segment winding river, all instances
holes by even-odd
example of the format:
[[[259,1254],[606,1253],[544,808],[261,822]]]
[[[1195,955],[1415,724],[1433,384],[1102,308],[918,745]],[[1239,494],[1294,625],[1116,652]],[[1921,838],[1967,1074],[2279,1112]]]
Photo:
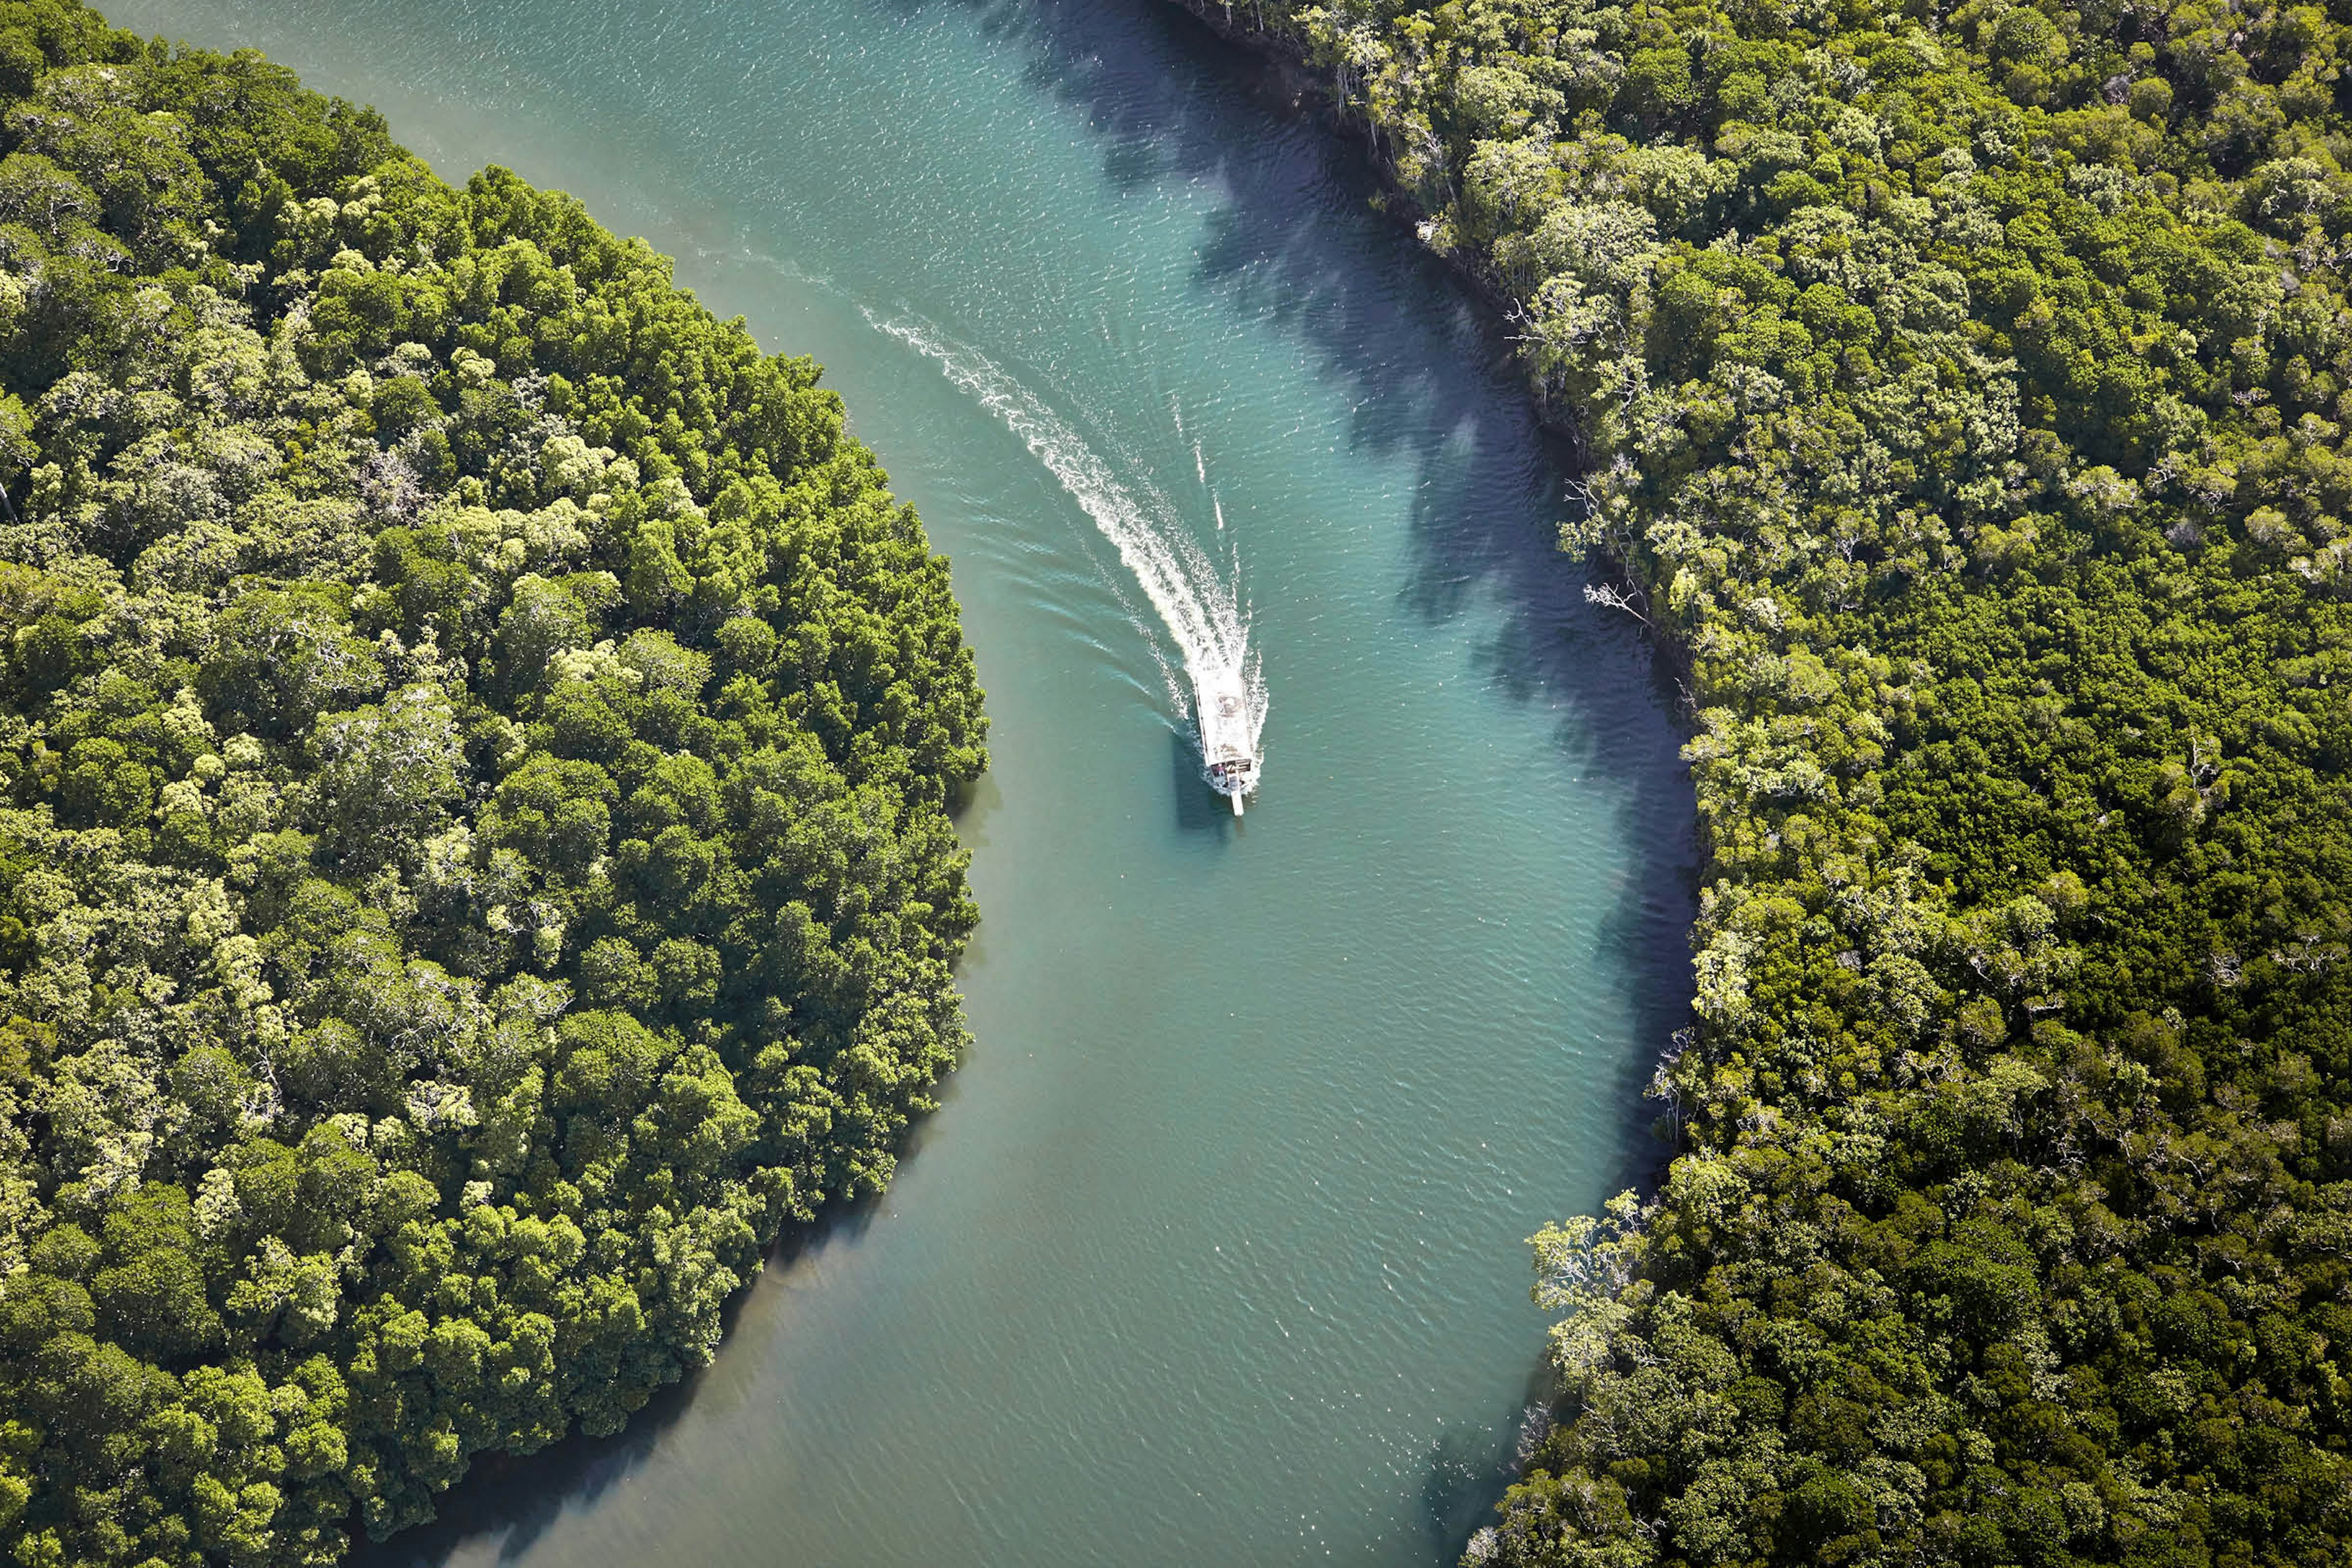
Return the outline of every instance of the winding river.
[[[1669,709],[1629,618],[1588,607],[1551,542],[1563,474],[1528,419],[1493,331],[1369,198],[1350,153],[1284,107],[1255,68],[1158,0],[116,0],[117,21],[217,47],[257,45],[321,89],[379,104],[404,141],[449,175],[500,161],[677,257],[678,277],[772,347],[815,354],[954,569],[993,720],[993,773],[962,820],[985,923],[961,973],[977,1045],[880,1205],[835,1220],[779,1259],[742,1304],[715,1364],[618,1438],[478,1469],[436,1525],[373,1554],[378,1562],[772,1568],[1021,1565],[1430,1564],[1450,1560],[1493,1499],[1529,1397],[1545,1323],[1527,1300],[1524,1238],[1546,1219],[1592,1206],[1651,1159],[1638,1089],[1685,998],[1691,813]],[[1207,790],[1169,678],[1188,650],[1136,566],[1154,550],[1263,664],[1265,784],[1239,822]]]

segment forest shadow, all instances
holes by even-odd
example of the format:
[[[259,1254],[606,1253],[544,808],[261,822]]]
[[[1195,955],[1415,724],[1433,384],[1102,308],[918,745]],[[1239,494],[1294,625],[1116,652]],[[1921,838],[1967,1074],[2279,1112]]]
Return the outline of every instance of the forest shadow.
[[[1549,1364],[1539,1364],[1530,1371],[1517,1407],[1491,1425],[1464,1424],[1444,1427],[1429,1447],[1419,1502],[1419,1522],[1440,1563],[1459,1563],[1477,1529],[1494,1522],[1496,1499],[1516,1479],[1524,1462],[1551,1428],[1551,1414],[1560,1397],[1559,1382]]]
[[[1406,459],[1414,474],[1408,564],[1396,591],[1399,607],[1433,631],[1485,605],[1502,612],[1475,660],[1482,679],[1503,700],[1551,711],[1565,766],[1611,805],[1614,832],[1651,858],[1613,899],[1597,961],[1629,978],[1637,1041],[1605,1088],[1637,1130],[1650,1122],[1642,1092],[1672,1037],[1690,1019],[1689,928],[1696,916],[1698,867],[1694,793],[1679,752],[1687,727],[1680,688],[1633,616],[1586,601],[1587,570],[1558,549],[1558,524],[1571,514],[1572,450],[1537,422],[1505,322],[1400,223],[1374,209],[1381,190],[1361,143],[1320,121],[1283,69],[1216,35],[1168,0],[895,0],[904,15],[951,5],[977,14],[987,35],[1027,49],[1024,79],[1080,110],[1098,143],[1105,177],[1124,191],[1163,181],[1198,182],[1220,192],[1192,282],[1207,300],[1292,342],[1353,404],[1348,440],[1368,458]],[[1633,1136],[1617,1185],[1654,1177],[1671,1151]],[[1180,789],[1180,826],[1193,826]]]
[[[1450,1561],[1458,1559],[1471,1534],[1485,1521],[1504,1447],[1494,1429],[1465,1424],[1444,1430],[1430,1447],[1419,1503],[1420,1523],[1433,1545]]]

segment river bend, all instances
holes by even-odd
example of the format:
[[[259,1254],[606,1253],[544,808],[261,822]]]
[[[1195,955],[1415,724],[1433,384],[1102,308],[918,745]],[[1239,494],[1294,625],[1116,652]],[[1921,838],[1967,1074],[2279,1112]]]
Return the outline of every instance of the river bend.
[[[1589,607],[1550,542],[1563,484],[1486,328],[1447,277],[1376,212],[1349,152],[1274,100],[1251,65],[1157,0],[120,0],[115,20],[215,47],[257,45],[321,89],[372,102],[446,175],[499,161],[677,257],[678,278],[772,348],[815,354],[954,570],[992,718],[993,772],[962,821],[984,923],[961,974],[977,1045],[880,1205],[827,1226],[750,1291],[714,1366],[622,1436],[496,1468],[379,1561],[729,1568],[1433,1563],[1449,1560],[1495,1496],[1543,1337],[1520,1243],[1544,1220],[1591,1207],[1647,1161],[1637,1091],[1686,996],[1692,815],[1669,710],[1629,618]],[[1266,682],[1265,788],[1239,823],[1206,790],[1164,670],[1181,653],[1102,516],[1121,497],[1230,587]]]

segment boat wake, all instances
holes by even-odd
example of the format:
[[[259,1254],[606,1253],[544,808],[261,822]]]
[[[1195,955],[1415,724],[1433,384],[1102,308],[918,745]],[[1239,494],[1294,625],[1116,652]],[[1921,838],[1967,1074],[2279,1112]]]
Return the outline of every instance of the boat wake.
[[[1177,652],[1172,660],[1151,627],[1139,624],[1178,710],[1191,711],[1204,731],[1212,725],[1196,694],[1239,691],[1243,699],[1236,736],[1254,757],[1269,704],[1260,659],[1248,642],[1248,619],[1238,593],[1238,567],[1222,573],[1182,526],[1172,502],[1146,478],[1124,481],[1071,425],[984,354],[919,322],[864,311],[869,323],[921,353],[1013,432],[1081,505],[1141,587]],[[1221,775],[1210,782],[1231,794]]]

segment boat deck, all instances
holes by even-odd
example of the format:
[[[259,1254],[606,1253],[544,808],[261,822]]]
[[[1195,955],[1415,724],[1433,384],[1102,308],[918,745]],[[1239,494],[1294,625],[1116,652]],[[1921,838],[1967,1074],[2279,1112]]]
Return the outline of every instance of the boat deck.
[[[1228,675],[1213,685],[1203,681],[1196,686],[1196,709],[1202,751],[1212,785],[1232,802],[1235,816],[1242,815],[1244,797],[1255,790],[1258,761],[1250,730],[1249,702],[1237,677]]]

